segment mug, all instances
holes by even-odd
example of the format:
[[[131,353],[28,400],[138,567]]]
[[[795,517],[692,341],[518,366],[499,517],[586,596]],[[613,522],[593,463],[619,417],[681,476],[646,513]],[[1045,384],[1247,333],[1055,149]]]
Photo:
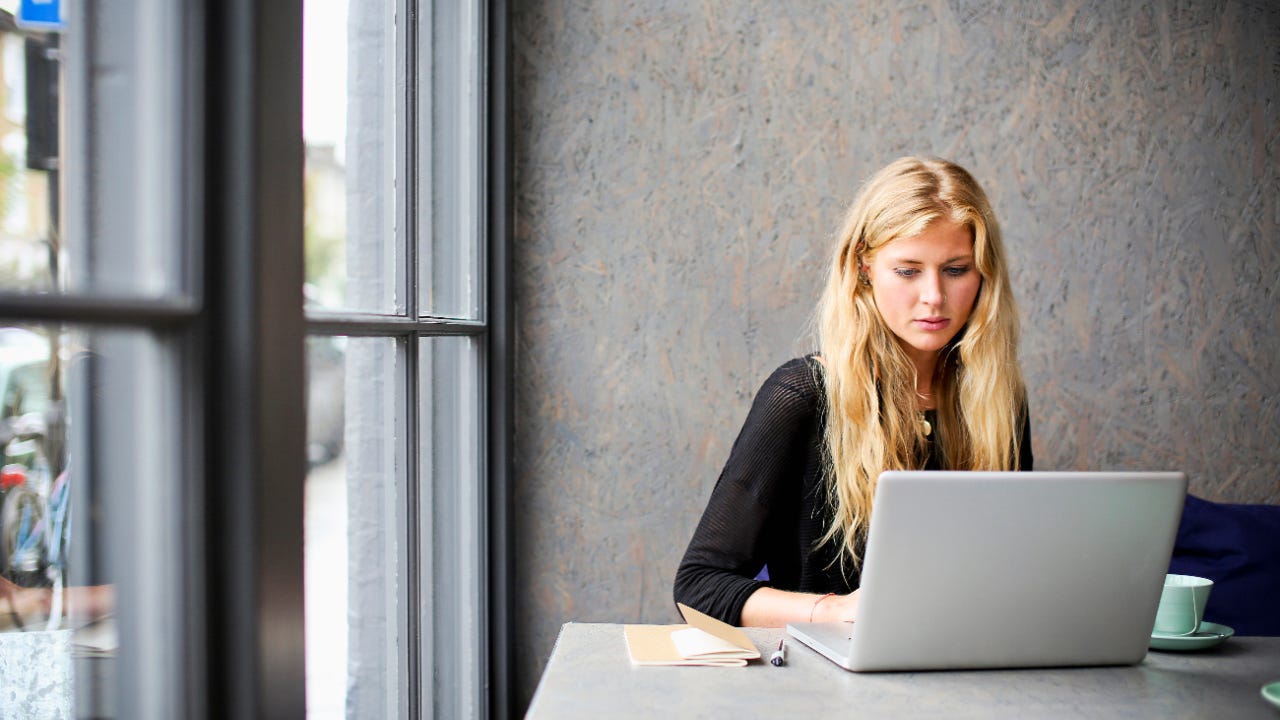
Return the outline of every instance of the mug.
[[[1214,582],[1207,578],[1185,575],[1167,574],[1157,610],[1153,633],[1166,635],[1181,636],[1191,635],[1198,632],[1203,618],[1204,609]]]

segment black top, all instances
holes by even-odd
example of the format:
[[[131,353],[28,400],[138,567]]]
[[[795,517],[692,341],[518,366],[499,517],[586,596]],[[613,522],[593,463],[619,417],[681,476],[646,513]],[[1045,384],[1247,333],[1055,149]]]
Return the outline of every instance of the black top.
[[[747,598],[760,586],[810,593],[850,593],[859,586],[859,572],[849,565],[842,573],[837,547],[832,543],[817,544],[833,520],[833,511],[827,499],[824,468],[825,396],[819,363],[811,356],[786,362],[765,381],[752,406],[676,574],[674,589],[675,600],[737,626]],[[1020,447],[1020,469],[1033,469],[1029,422],[1024,411]],[[937,433],[932,433],[923,469],[941,469],[936,459],[942,457]],[[769,580],[755,580],[767,565]],[[926,411],[926,420],[937,426],[933,411]]]

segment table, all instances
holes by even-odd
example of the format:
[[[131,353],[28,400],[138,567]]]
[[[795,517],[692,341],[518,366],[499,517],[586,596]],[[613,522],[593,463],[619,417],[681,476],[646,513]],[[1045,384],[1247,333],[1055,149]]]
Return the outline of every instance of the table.
[[[1280,713],[1259,696],[1264,683],[1280,680],[1280,637],[1234,637],[1215,648],[1189,653],[1150,651],[1142,663],[1128,667],[890,673],[854,673],[845,671],[792,638],[787,639],[787,665],[777,668],[759,660],[744,668],[670,667],[632,667],[627,653],[621,624],[565,623],[525,718],[788,718],[792,717],[1025,718],[1187,717],[1280,719]],[[747,628],[746,632],[767,659],[785,633],[782,629]]]

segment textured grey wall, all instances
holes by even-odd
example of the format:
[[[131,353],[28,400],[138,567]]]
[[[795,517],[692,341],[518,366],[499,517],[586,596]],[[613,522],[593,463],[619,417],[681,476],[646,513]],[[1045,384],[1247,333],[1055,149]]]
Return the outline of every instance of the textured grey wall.
[[[673,621],[670,587],[674,569],[758,384],[781,361],[810,349],[806,328],[841,211],[866,175],[903,153],[935,154],[958,160],[985,184],[1004,226],[1024,322],[1023,362],[1030,386],[1037,465],[1041,469],[1170,468],[1188,471],[1195,493],[1216,500],[1280,503],[1279,314],[1276,299],[1280,210],[1280,12],[1273,3],[953,2],[611,2],[530,0],[514,12],[517,355],[517,697],[527,702],[563,621]]]

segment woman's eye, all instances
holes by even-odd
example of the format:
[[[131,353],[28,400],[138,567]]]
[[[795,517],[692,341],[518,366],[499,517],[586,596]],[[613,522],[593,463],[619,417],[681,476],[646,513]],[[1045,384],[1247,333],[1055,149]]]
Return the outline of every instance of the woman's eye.
[[[951,277],[960,277],[968,273],[971,266],[965,265],[963,266],[952,266],[945,268],[944,272]]]
[[[914,277],[919,271],[913,268],[898,268],[893,272],[901,277],[907,278]]]

